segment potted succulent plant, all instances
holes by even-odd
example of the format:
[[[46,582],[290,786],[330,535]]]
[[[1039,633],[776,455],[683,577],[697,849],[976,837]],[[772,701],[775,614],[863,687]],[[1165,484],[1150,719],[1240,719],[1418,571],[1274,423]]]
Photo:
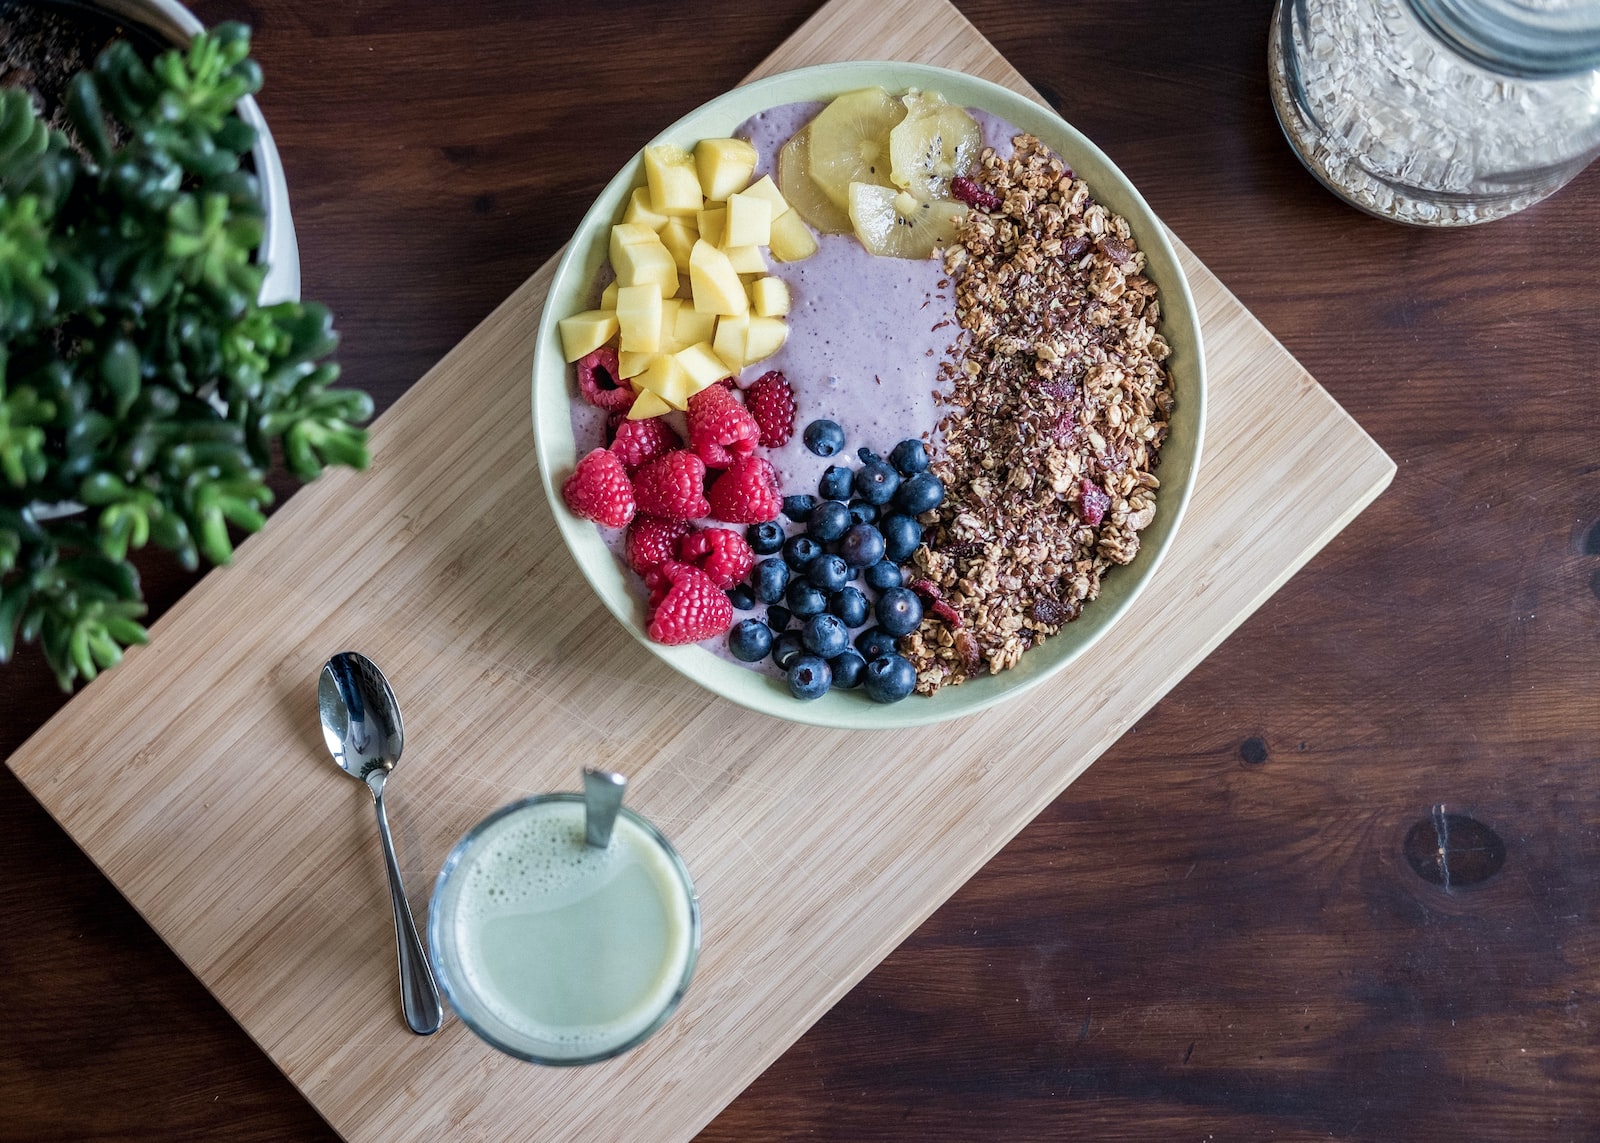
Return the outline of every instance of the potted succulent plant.
[[[244,113],[261,80],[244,26],[225,23],[147,61],[128,40],[116,40],[66,88],[63,131],[46,125],[26,92],[0,91],[0,663],[20,644],[37,640],[64,690],[117,663],[125,646],[145,639],[139,581],[127,552],[154,540],[188,567],[228,562],[234,549],[230,529],[258,530],[271,496],[264,477],[279,454],[296,478],[312,480],[326,463],[364,467],[368,396],[333,386],[339,368],[327,358],[337,342],[326,306],[294,301],[263,303],[271,194],[258,145],[263,135]]]

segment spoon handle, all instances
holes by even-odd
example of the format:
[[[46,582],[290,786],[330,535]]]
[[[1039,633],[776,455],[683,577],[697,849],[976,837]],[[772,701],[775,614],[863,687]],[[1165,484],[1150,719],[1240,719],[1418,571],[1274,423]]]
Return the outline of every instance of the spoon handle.
[[[406,1022],[411,1030],[420,1035],[430,1035],[440,1028],[443,1018],[440,996],[420,940],[405,893],[392,841],[380,785],[374,791],[374,800],[387,871],[396,929],[402,1006]]]

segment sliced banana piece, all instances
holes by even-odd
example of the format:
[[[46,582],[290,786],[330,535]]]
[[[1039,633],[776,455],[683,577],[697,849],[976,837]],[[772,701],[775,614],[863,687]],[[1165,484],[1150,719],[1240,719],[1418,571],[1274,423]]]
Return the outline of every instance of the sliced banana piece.
[[[842,209],[848,209],[851,184],[856,182],[885,186],[890,184],[890,133],[906,116],[905,105],[880,87],[873,87],[838,96],[810,124],[810,169],[812,177],[824,194]]]
[[[849,212],[856,235],[866,249],[874,255],[913,259],[928,258],[933,251],[954,241],[968,209],[964,204],[950,200],[929,202],[920,200],[907,191],[857,181],[849,186]]]
[[[793,135],[779,153],[777,168],[778,185],[784,196],[808,224],[823,233],[849,233],[852,227],[848,212],[825,194],[811,175],[810,140],[810,125]]]
[[[937,93],[913,91],[903,96],[907,116],[889,132],[891,182],[923,200],[947,199],[951,197],[950,183],[954,177],[968,173],[976,161],[982,142],[981,130],[975,120],[961,107],[951,104]]]

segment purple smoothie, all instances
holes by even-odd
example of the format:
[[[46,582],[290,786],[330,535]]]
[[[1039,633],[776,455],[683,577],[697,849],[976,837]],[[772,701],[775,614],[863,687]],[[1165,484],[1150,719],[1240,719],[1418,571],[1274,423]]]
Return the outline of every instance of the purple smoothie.
[[[770,370],[782,371],[793,390],[798,411],[792,440],[780,448],[759,450],[775,467],[783,495],[816,494],[818,481],[831,464],[859,467],[856,450],[864,446],[883,456],[907,437],[932,441],[943,410],[936,402],[939,366],[948,359],[960,330],[954,311],[953,287],[938,256],[919,261],[873,256],[851,235],[817,234],[818,251],[797,263],[772,263],[770,273],[786,282],[791,297],[787,342],[777,354],[742,371],[738,380],[742,388]],[[820,102],[801,102],[764,110],[741,124],[732,134],[753,143],[759,153],[754,178],[771,173],[781,147],[826,105]],[[605,413],[575,398],[572,403],[572,426],[579,456],[605,443]],[[846,431],[846,450],[834,458],[821,458],[808,451],[801,440],[805,426],[816,419],[834,420]],[[1015,128],[990,114],[970,110],[983,132],[983,144],[1009,156]],[[600,528],[602,534],[641,599],[647,591],[622,558],[625,530]],[[699,644],[731,662],[724,635]],[[734,621],[764,616],[767,605],[758,602],[753,612],[735,612]],[[783,675],[769,660],[747,665],[777,678]],[[670,413],[666,418],[687,442],[683,414]],[[743,526],[702,520],[703,525],[745,531]],[[804,530],[780,517],[792,533]]]

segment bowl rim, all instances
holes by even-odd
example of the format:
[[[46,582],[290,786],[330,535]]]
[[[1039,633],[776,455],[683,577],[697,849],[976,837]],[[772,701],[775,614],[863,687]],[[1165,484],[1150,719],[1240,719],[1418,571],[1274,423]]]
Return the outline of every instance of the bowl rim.
[[[642,619],[643,604],[629,590],[625,569],[612,555],[596,525],[571,513],[562,500],[555,465],[571,466],[578,456],[570,419],[571,381],[555,323],[571,313],[576,291],[586,291],[605,250],[604,231],[615,221],[633,188],[644,181],[641,147],[596,197],[566,245],[550,281],[536,339],[531,384],[534,439],[541,482],[564,542],[583,576],[606,607],[638,642],[681,674],[733,703],[786,721],[842,729],[902,729],[964,717],[1021,694],[1064,670],[1114,628],[1160,567],[1186,513],[1199,469],[1207,416],[1206,364],[1200,324],[1187,276],[1165,228],[1134,185],[1095,144],[1049,107],[1011,89],[960,71],[902,61],[854,60],[820,64],[770,75],[729,90],[682,116],[644,145],[672,142],[683,145],[725,133],[760,111],[796,101],[821,100],[876,83],[888,89],[935,88],[952,100],[998,116],[1018,129],[1035,134],[1086,180],[1096,200],[1127,220],[1160,292],[1163,334],[1174,351],[1167,364],[1178,389],[1181,369],[1190,382],[1181,392],[1174,423],[1190,426],[1181,437],[1173,430],[1162,448],[1162,497],[1135,561],[1109,576],[1096,603],[1064,631],[1027,654],[1012,669],[891,705],[876,704],[857,693],[833,692],[811,702],[793,698],[769,675],[721,658],[697,645],[667,646],[650,641]],[[594,562],[612,568],[614,582],[599,583]],[[1187,449],[1188,461],[1179,472],[1167,461]],[[560,375],[561,385],[539,383],[545,374]]]

